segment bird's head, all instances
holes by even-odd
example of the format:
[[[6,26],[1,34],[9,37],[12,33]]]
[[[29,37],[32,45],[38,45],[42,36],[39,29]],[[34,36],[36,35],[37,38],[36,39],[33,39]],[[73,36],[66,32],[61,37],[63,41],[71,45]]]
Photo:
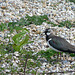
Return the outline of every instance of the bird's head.
[[[53,31],[49,28],[47,28],[44,32],[46,36],[50,35],[52,32]]]

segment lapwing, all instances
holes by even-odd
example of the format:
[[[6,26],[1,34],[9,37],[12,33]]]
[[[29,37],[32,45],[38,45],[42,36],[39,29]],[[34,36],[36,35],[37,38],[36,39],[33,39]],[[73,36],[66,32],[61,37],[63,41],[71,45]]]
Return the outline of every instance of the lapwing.
[[[54,35],[51,29],[52,28],[47,28],[44,33],[45,33],[46,37],[46,41],[47,41],[49,47],[56,51],[61,52],[62,52],[75,53],[75,46],[71,45],[70,43],[66,41],[67,40],[63,38],[58,36]]]

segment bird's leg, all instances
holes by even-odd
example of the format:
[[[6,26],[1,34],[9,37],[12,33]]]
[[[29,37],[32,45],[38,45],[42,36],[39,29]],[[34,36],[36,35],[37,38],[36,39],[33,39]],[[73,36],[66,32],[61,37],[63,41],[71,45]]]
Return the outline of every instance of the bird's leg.
[[[59,58],[61,61],[61,54],[59,51],[57,55],[57,60],[59,60]],[[60,56],[60,58],[58,57]]]
[[[60,61],[61,59],[61,52],[59,52],[60,56]]]
[[[59,59],[59,51],[57,54],[57,63]]]
[[[59,58],[59,52],[57,55],[57,61]]]

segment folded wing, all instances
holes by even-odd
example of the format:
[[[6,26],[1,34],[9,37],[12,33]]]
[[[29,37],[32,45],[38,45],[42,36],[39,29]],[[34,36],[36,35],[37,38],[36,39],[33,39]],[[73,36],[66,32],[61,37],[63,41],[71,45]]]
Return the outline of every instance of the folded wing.
[[[72,45],[64,39],[57,36],[55,37],[53,37],[52,40],[49,41],[49,44],[53,47],[59,50],[60,51],[72,53],[75,53],[75,46]]]

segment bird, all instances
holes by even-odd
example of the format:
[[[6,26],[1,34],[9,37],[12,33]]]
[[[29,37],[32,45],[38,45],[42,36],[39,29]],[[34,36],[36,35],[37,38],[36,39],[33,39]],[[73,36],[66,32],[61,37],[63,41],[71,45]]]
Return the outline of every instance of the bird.
[[[49,47],[58,52],[62,52],[75,53],[75,46],[69,43],[66,39],[59,36],[54,35],[51,28],[47,28],[47,30],[46,28],[44,32],[46,36],[46,40]]]

